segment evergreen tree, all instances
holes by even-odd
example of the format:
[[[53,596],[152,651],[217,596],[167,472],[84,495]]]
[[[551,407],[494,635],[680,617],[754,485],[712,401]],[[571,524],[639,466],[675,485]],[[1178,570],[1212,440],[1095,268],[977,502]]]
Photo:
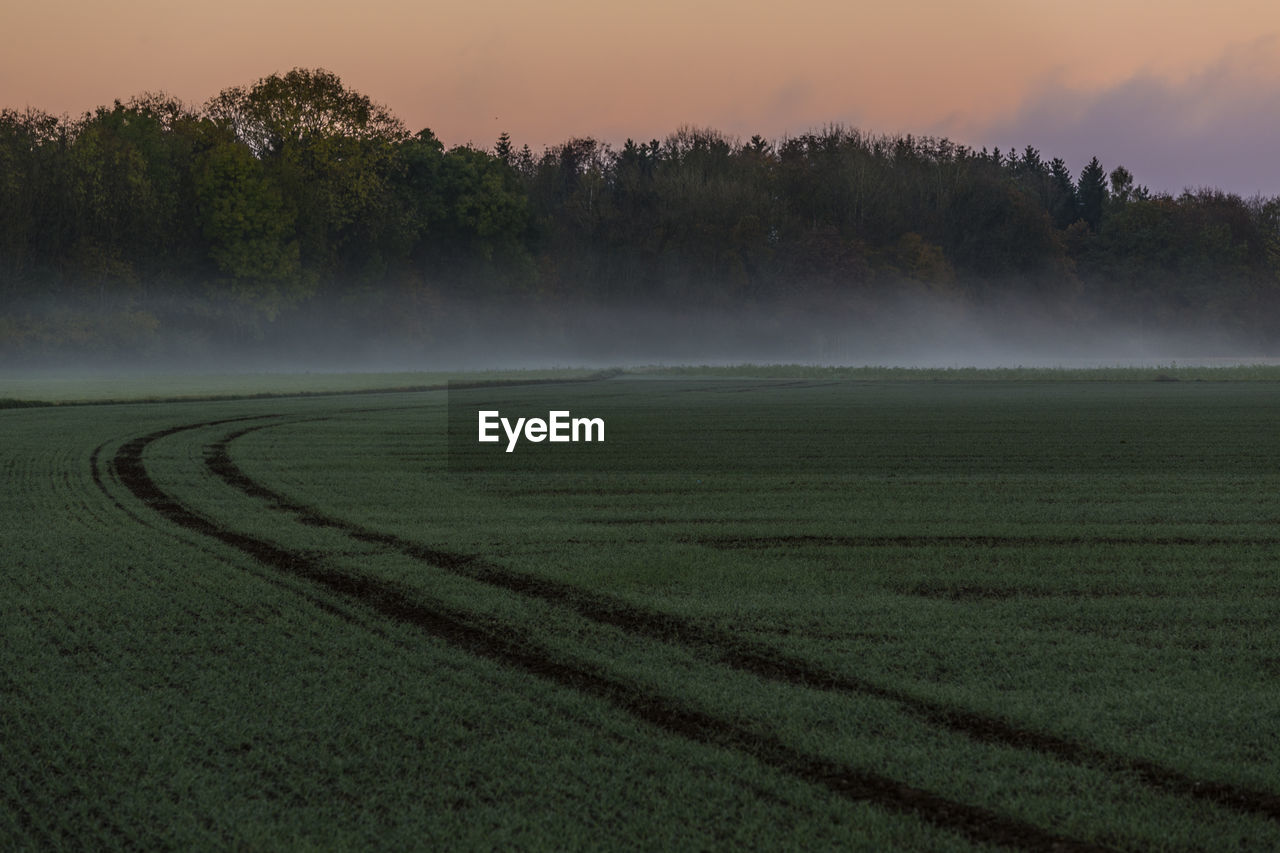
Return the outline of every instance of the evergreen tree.
[[[1064,161],[1060,158],[1054,158],[1050,164],[1049,195],[1049,212],[1055,226],[1060,229],[1064,229],[1080,219],[1079,203],[1074,181]]]
[[[507,166],[512,166],[515,158],[515,154],[510,135],[504,131],[500,135],[495,145],[494,152],[495,156]]]
[[[1106,173],[1097,158],[1093,157],[1081,173],[1077,186],[1077,196],[1079,201],[1081,218],[1096,232],[1100,226],[1104,210],[1109,198]]]

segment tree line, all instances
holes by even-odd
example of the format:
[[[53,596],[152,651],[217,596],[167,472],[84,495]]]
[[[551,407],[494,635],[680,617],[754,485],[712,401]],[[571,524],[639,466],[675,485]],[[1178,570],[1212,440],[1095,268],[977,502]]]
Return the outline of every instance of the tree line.
[[[1077,175],[1034,148],[982,151],[933,137],[875,135],[836,125],[779,140],[739,140],[712,129],[684,127],[662,139],[613,146],[591,138],[576,138],[536,153],[502,135],[492,148],[445,147],[429,129],[412,133],[390,111],[323,70],[298,69],[223,91],[196,109],[163,94],[146,94],[69,119],[30,109],[0,112],[0,354],[35,354],[72,350],[143,351],[152,340],[263,339],[337,305],[348,323],[366,332],[432,336],[456,304],[520,304],[548,315],[580,305],[707,310],[784,306],[855,312],[894,299],[927,295],[973,305],[1023,300],[1074,324],[1105,316],[1156,326],[1230,329],[1265,347],[1280,340],[1280,198],[1245,198],[1206,187],[1172,195],[1149,191],[1122,165],[1107,171],[1096,157]]]

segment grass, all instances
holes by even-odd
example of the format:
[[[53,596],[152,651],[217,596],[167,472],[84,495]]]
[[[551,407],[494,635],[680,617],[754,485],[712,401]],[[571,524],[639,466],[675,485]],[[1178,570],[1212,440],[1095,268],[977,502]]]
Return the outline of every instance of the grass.
[[[631,374],[671,377],[711,377],[715,378],[788,379],[794,378],[881,381],[1157,381],[1280,381],[1280,366],[1269,364],[1238,364],[1218,366],[1180,366],[1173,362],[1167,365],[1135,367],[1129,366],[1071,368],[1065,367],[1023,367],[985,368],[960,366],[935,368],[880,366],[848,367],[844,366],[751,364],[723,366],[654,366],[629,368]]]
[[[207,374],[138,372],[105,372],[88,376],[82,371],[20,371],[0,372],[0,408],[10,405],[139,402],[159,402],[173,400],[205,401],[372,392],[413,391],[443,387],[447,381],[465,377],[472,381],[539,380],[549,378],[577,378],[591,375],[597,371],[572,368],[539,370],[356,372],[268,372]]]
[[[1280,381],[1280,365],[1180,366],[1172,364],[1152,367],[1045,368],[1035,367],[985,368],[970,367],[924,368],[880,366],[852,367],[782,364],[715,366],[639,366],[606,370],[571,368],[471,371],[332,372],[268,371],[208,374],[104,371],[92,376],[81,370],[0,370],[0,408],[34,405],[133,402],[160,402],[168,400],[214,401],[224,399],[421,390],[439,387],[451,380],[486,382],[580,378],[603,373],[623,373],[636,378],[799,379],[887,381],[967,382],[980,381]]]
[[[1053,839],[1125,849],[1271,849],[1280,844],[1279,777],[1272,740],[1280,717],[1276,583],[1280,386],[1272,383],[891,381],[825,376],[687,378],[665,375],[577,384],[450,392],[452,409],[480,402],[606,415],[608,440],[580,459],[531,445],[523,462],[450,456],[446,394],[435,392],[0,411],[5,624],[0,669],[11,703],[0,720],[4,846],[88,846],[829,847],[868,849],[1040,848]]]

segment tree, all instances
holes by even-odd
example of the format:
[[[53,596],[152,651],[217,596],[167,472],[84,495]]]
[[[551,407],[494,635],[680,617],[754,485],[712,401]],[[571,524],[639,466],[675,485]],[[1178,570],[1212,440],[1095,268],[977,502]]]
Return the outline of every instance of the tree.
[[[1064,161],[1060,158],[1055,158],[1050,162],[1049,193],[1048,209],[1055,226],[1060,229],[1064,229],[1080,219],[1079,203],[1074,182]]]
[[[366,96],[345,87],[338,76],[325,70],[296,68],[283,75],[270,75],[252,86],[228,88],[207,103],[206,112],[216,124],[242,142],[266,166],[268,174],[296,216],[295,225],[302,265],[311,280],[337,282],[342,271],[346,281],[382,264],[369,251],[376,242],[371,230],[387,219],[390,200],[394,194],[389,184],[395,165],[395,145],[409,137],[402,121]]]
[[[209,255],[226,278],[230,294],[238,301],[259,310],[269,319],[273,319],[281,308],[293,303],[306,292],[301,288],[298,245],[293,234],[293,213],[286,205],[277,187],[272,184],[263,167],[246,146],[236,141],[226,141],[203,154],[197,169],[196,189],[204,235],[209,245]]]
[[[0,111],[0,287],[14,295],[19,286],[39,265],[66,256],[77,220],[75,212],[70,209],[66,150],[70,140],[70,127],[50,114],[29,108],[21,112],[7,108]]]
[[[1110,174],[1111,199],[1117,203],[1123,204],[1129,201],[1134,191],[1134,180],[1131,172],[1122,166],[1117,166]]]
[[[1144,185],[1135,185],[1132,173],[1122,165],[1110,172],[1111,198],[1115,203],[1123,204],[1133,201],[1145,201],[1151,198],[1150,190]]]
[[[513,170],[498,158],[482,150],[461,146],[452,149],[444,155],[439,164],[439,189],[444,215],[438,235],[447,254],[453,255],[452,262],[471,261],[487,267],[493,264],[522,265],[527,261],[523,241],[529,226],[528,204]]]
[[[1062,243],[1045,210],[1025,194],[1006,182],[984,178],[975,181],[958,195],[949,213],[949,232],[946,248],[960,273],[973,273],[983,277],[1052,273],[1062,268],[1064,259]]]
[[[70,128],[66,157],[68,201],[75,216],[71,225],[75,236],[68,244],[83,281],[96,283],[103,298],[110,288],[119,293],[122,287],[141,293],[159,271],[190,263],[200,255],[199,230],[191,204],[191,161],[203,135],[198,117],[176,100],[158,93],[88,112]]]
[[[1107,176],[1097,158],[1093,157],[1082,171],[1077,186],[1077,195],[1079,202],[1081,216],[1095,232],[1099,230],[1108,197]]]
[[[205,112],[216,122],[227,127],[260,158],[283,155],[291,148],[321,139],[338,137],[353,141],[396,141],[408,137],[404,124],[385,107],[375,103],[368,97],[345,87],[337,75],[323,69],[296,68],[283,75],[275,74],[261,79],[251,87],[239,86],[225,89],[206,104]]]
[[[500,135],[495,145],[494,152],[495,156],[507,166],[513,166],[515,158],[515,152],[511,140],[510,135],[504,131]]]
[[[402,216],[399,224],[406,244],[420,261],[424,243],[433,232],[441,228],[446,218],[446,210],[442,192],[440,176],[444,154],[444,146],[430,130],[425,128],[411,138],[398,143],[395,148],[396,165],[394,172],[396,179],[394,186]]]

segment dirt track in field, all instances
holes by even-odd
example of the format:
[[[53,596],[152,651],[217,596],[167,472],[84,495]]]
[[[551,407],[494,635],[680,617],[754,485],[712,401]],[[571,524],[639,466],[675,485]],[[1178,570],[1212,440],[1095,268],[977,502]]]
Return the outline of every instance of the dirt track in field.
[[[468,652],[524,670],[558,684],[597,697],[672,734],[754,756],[772,767],[852,799],[911,814],[977,841],[1027,849],[1098,850],[1089,843],[1052,834],[1031,824],[906,785],[890,778],[846,767],[823,757],[800,752],[782,742],[548,653],[531,637],[520,637],[508,627],[477,623],[470,614],[416,599],[414,592],[387,581],[334,569],[320,556],[286,549],[259,538],[227,529],[170,496],[151,479],[142,458],[147,447],[160,438],[193,429],[250,420],[237,418],[168,428],[125,442],[111,461],[116,477],[137,499],[172,522],[236,548],[275,571],[307,580],[385,617],[413,625]],[[334,518],[253,481],[230,459],[229,446],[235,439],[279,421],[235,429],[207,448],[206,459],[210,472],[248,496],[270,501],[302,522],[339,530],[356,540],[388,547],[445,571],[573,610],[587,619],[711,655],[721,663],[775,681],[822,690],[869,695],[897,702],[908,712],[935,725],[980,740],[1043,753],[1065,761],[1129,774],[1156,788],[1280,821],[1280,796],[1229,784],[1194,778],[1170,768],[1011,724],[1006,721],[920,698],[858,678],[826,671],[810,663],[673,615],[645,609],[619,599],[506,569],[481,557],[437,549]],[[94,479],[108,492],[101,478],[94,452]],[[333,604],[308,596],[331,611]]]
[[[143,457],[148,446],[159,439],[184,431],[243,419],[232,419],[162,429],[123,443],[110,464],[120,483],[147,507],[177,525],[227,544],[280,573],[307,580],[392,620],[411,625],[468,653],[525,671],[559,685],[598,698],[670,734],[751,757],[800,780],[823,787],[846,798],[909,814],[978,842],[1031,850],[1086,851],[1106,848],[1053,833],[1037,826],[984,808],[952,800],[881,775],[848,767],[825,757],[800,751],[780,740],[684,705],[670,698],[549,653],[532,637],[523,637],[511,627],[483,622],[468,613],[418,599],[413,591],[389,581],[333,568],[320,556],[287,549],[260,538],[223,527],[165,492],[148,474]],[[415,547],[414,557],[472,568],[488,566],[481,560]],[[356,529],[361,539],[391,545],[399,540]],[[541,582],[527,577],[529,595],[543,587]],[[635,612],[623,611],[617,617],[628,623],[638,618]],[[317,513],[310,513],[311,523],[330,521]],[[260,497],[269,491],[254,484],[252,493]],[[674,619],[663,630],[683,624]],[[490,566],[503,576],[514,574]]]
[[[272,426],[260,424],[233,431],[207,448],[206,464],[215,475],[244,494],[269,501],[305,523],[339,530],[359,541],[383,545],[439,568],[489,585],[568,608],[590,620],[642,636],[684,646],[713,657],[723,664],[773,681],[827,691],[859,694],[894,701],[919,719],[977,740],[1046,754],[1069,763],[1132,775],[1153,788],[1210,802],[1280,821],[1280,796],[1227,783],[1196,778],[1148,760],[1113,753],[1092,745],[1025,728],[1004,720],[918,697],[860,678],[826,670],[812,663],[674,615],[646,609],[613,597],[501,567],[481,557],[438,549],[326,515],[316,508],[295,501],[249,478],[230,458],[229,445],[243,435]],[[788,537],[788,542],[845,540],[853,537]],[[964,589],[954,597],[970,597],[991,591]],[[943,537],[965,544],[984,537]],[[997,597],[1022,593],[1002,590],[990,594]]]

